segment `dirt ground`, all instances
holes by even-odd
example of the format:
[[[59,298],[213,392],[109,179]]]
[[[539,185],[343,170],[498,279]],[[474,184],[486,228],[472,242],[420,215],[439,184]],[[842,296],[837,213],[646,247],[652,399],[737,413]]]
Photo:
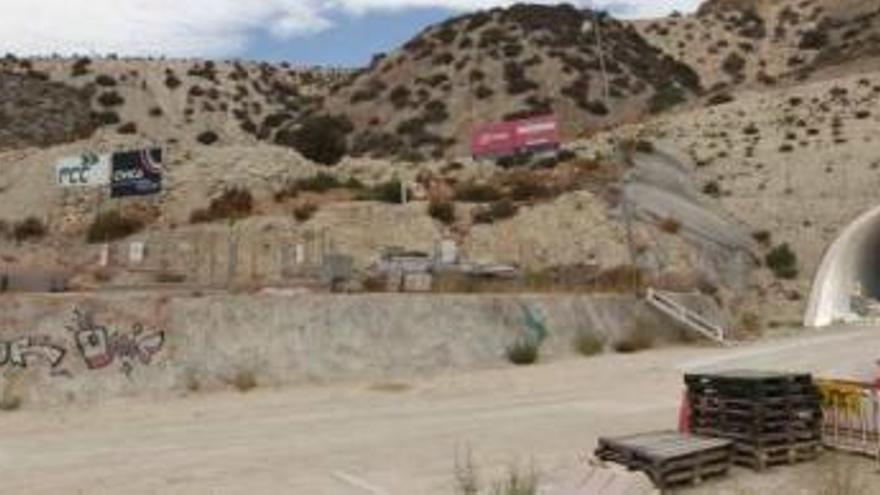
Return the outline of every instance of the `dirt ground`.
[[[446,375],[409,383],[354,383],[278,389],[259,388],[249,393],[195,394],[166,402],[118,401],[87,408],[8,412],[0,415],[0,494],[58,494],[145,493],[182,494],[452,494],[455,458],[470,450],[483,479],[493,478],[512,464],[533,465],[546,481],[567,474],[582,456],[592,451],[599,436],[674,428],[682,387],[682,373],[686,370],[747,367],[822,371],[874,360],[880,352],[880,333],[874,329],[817,331],[728,349],[696,348],[667,348],[631,355],[612,355],[555,362],[527,368],[508,368]],[[846,456],[828,456],[818,464],[775,468],[761,476],[739,469],[730,478],[683,491],[692,494],[816,493],[817,477],[855,468],[875,488],[880,488],[880,475],[871,463]]]

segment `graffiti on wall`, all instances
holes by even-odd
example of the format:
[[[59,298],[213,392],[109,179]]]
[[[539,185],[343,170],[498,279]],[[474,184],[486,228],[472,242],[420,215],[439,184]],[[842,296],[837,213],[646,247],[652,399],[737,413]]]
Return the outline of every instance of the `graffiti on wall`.
[[[525,336],[529,341],[539,345],[548,337],[548,331],[546,325],[546,317],[541,313],[539,309],[527,304],[520,303],[523,313],[525,328]]]
[[[131,330],[119,331],[97,324],[90,313],[74,308],[74,324],[66,327],[65,341],[60,342],[45,335],[26,336],[9,340],[0,340],[0,367],[6,374],[33,367],[48,367],[53,376],[63,375],[70,376],[70,372],[63,367],[71,350],[80,357],[87,368],[91,370],[97,370],[107,368],[115,363],[119,365],[122,372],[129,375],[137,364],[148,365],[152,363],[155,356],[162,350],[165,340],[165,332],[158,330],[149,332],[139,323],[132,325]]]
[[[119,363],[123,372],[129,374],[137,363],[148,365],[152,362],[153,357],[161,350],[164,344],[165,336],[163,331],[146,331],[141,324],[134,324],[129,332],[110,330],[105,326],[97,324],[91,314],[75,308],[74,312],[75,324],[67,327],[75,342],[77,350],[88,368],[93,370],[106,368],[115,362]]]
[[[60,366],[66,354],[65,348],[55,344],[46,336],[21,337],[11,341],[0,341],[0,367],[15,368],[27,368],[30,364],[43,363],[54,369]]]

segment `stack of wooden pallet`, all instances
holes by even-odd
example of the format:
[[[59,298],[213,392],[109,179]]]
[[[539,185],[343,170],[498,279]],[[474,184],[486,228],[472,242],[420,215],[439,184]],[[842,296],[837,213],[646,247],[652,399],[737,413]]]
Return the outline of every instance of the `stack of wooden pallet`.
[[[611,438],[600,438],[595,454],[599,459],[621,464],[630,469],[646,473],[657,487],[663,490],[676,485],[687,484],[698,484],[708,477],[726,475],[732,463],[733,450],[731,441],[722,439],[705,438],[674,432],[658,432]]]
[[[690,426],[693,433],[734,440],[734,462],[761,470],[773,465],[785,464],[814,459],[821,452],[821,408],[819,394],[810,374],[787,374],[745,371],[737,371],[714,374],[694,374],[685,376],[691,413]]]

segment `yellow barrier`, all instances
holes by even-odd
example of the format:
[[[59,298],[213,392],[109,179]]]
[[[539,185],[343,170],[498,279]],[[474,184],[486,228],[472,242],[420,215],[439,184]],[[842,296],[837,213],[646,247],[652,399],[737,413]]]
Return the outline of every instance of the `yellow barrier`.
[[[827,447],[869,455],[880,461],[880,410],[877,389],[874,385],[851,381],[817,379],[816,383],[822,396],[823,424],[823,441]]]

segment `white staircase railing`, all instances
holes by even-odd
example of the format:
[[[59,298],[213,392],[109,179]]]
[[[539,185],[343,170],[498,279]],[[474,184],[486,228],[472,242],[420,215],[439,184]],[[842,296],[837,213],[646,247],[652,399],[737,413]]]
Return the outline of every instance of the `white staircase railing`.
[[[720,326],[709,321],[699,314],[689,309],[663,293],[649,288],[646,295],[646,301],[656,309],[681,323],[690,329],[713,341],[720,343],[725,343],[725,330]]]

